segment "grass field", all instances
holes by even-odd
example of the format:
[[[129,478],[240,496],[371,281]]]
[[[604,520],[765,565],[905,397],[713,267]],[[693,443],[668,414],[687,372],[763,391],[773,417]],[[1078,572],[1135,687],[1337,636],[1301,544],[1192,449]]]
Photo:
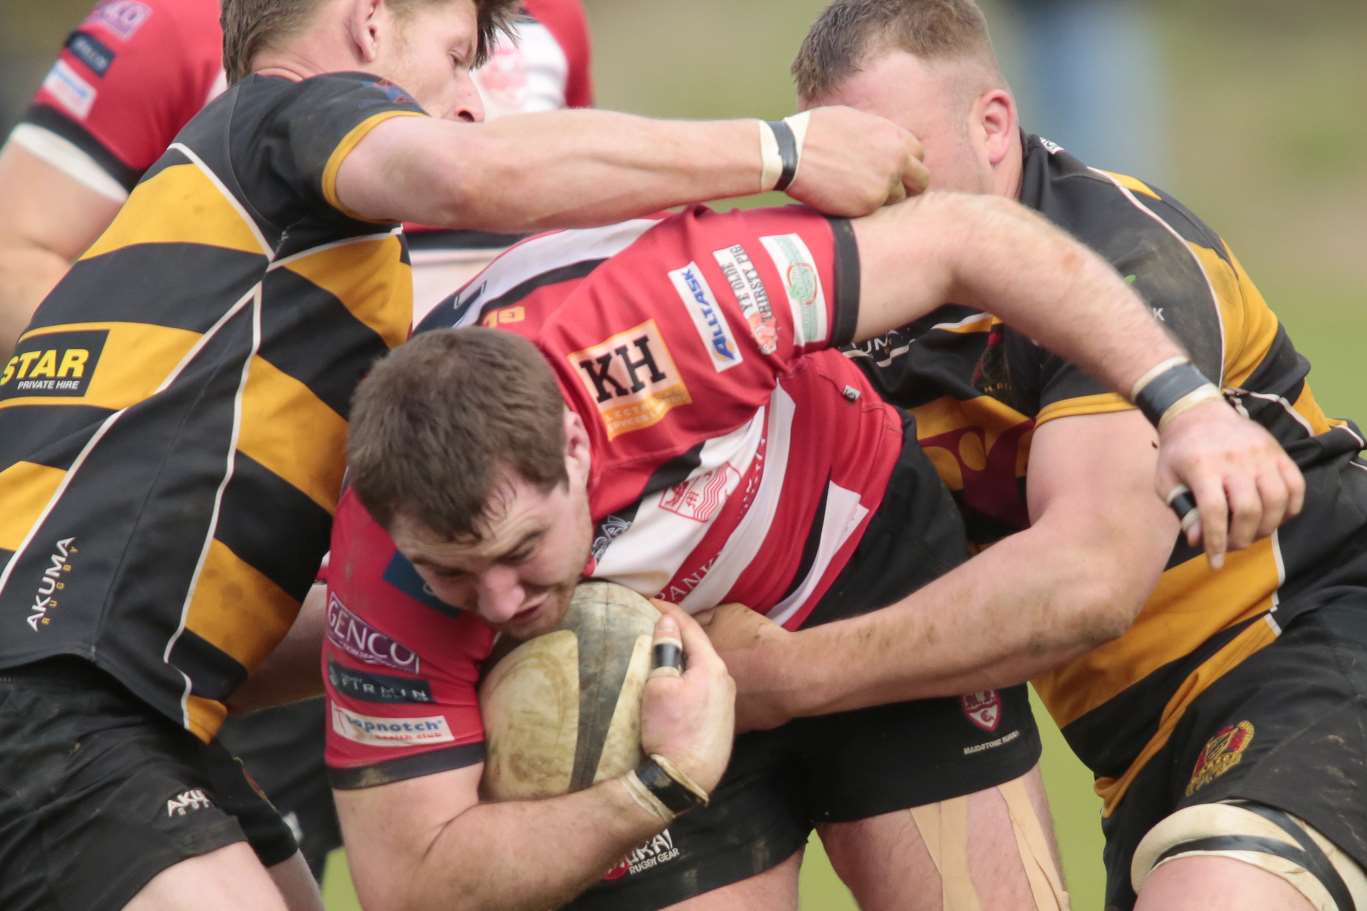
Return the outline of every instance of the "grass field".
[[[1312,376],[1319,401],[1334,415],[1367,416],[1361,339],[1367,338],[1367,171],[1360,158],[1367,139],[1360,113],[1367,95],[1361,62],[1365,28],[1361,0],[1311,0],[1294,6],[1270,0],[1156,0],[1149,4],[1159,29],[1161,58],[1155,62],[1167,86],[1172,172],[1162,183],[1226,236],[1315,368]],[[675,4],[617,0],[587,0],[594,34],[596,91],[603,106],[671,117],[779,116],[792,110],[786,63],[824,0],[696,0]],[[1075,909],[1090,911],[1101,908],[1100,837],[1089,777],[1046,723],[1046,772]],[[82,16],[93,0],[54,0],[39,11],[0,8],[0,49],[10,61],[26,58],[45,68],[68,27]],[[803,873],[802,903],[809,911],[843,911],[854,906],[815,846]],[[356,909],[343,862],[333,864],[324,887],[329,909]],[[17,99],[29,91],[15,88],[13,73],[8,94]],[[42,69],[31,73],[31,86],[41,80]]]

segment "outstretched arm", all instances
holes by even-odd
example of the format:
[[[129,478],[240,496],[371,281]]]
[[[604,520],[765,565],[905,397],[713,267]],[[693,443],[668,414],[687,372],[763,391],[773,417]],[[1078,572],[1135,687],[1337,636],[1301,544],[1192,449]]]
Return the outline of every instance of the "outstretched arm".
[[[744,195],[773,189],[780,172],[765,169],[760,137],[767,128],[758,120],[695,122],[653,120],[609,111],[572,110],[513,116],[486,123],[462,123],[425,118],[396,118],[376,126],[346,157],[337,175],[337,197],[346,210],[377,220],[404,220],[447,227],[512,232],[603,224],[658,211],[674,205]],[[824,212],[841,215],[865,215],[888,200],[924,188],[926,175],[916,137],[885,120],[843,107],[811,111],[790,195]]]

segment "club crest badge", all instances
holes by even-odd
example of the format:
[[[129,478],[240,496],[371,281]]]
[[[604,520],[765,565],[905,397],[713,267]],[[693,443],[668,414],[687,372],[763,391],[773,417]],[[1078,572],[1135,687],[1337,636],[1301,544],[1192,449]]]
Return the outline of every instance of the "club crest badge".
[[[1002,702],[998,691],[994,689],[967,694],[960,697],[963,712],[969,721],[985,732],[994,732],[1000,723]]]
[[[1254,725],[1247,721],[1241,721],[1235,725],[1227,726],[1219,730],[1204,746],[1196,762],[1191,779],[1185,791],[1185,796],[1190,796],[1240,763],[1244,752],[1251,743],[1255,733]]]

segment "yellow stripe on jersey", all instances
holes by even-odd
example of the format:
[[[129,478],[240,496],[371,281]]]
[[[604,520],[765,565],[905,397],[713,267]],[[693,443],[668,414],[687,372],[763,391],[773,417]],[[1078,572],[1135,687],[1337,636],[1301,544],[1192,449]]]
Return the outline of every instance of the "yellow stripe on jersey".
[[[1109,171],[1103,171],[1106,175],[1133,192],[1148,196],[1154,199],[1161,200],[1161,196],[1145,183],[1131,176]]]
[[[1226,674],[1250,656],[1275,641],[1277,633],[1268,622],[1258,622],[1251,625],[1204,662],[1183,681],[1162,711],[1158,729],[1120,778],[1099,778],[1093,788],[1103,802],[1103,817],[1110,818],[1135,778],[1143,768],[1169,741],[1177,725],[1192,702]]]
[[[349,217],[364,221],[386,222],[391,219],[370,219],[350,211],[341,204],[336,191],[336,179],[341,166],[346,157],[366,135],[382,122],[397,117],[419,117],[426,116],[415,111],[390,110],[378,113],[367,118],[350,130],[342,139],[329,157],[322,178],[322,190],[324,197],[329,204]]]
[[[80,258],[86,260],[136,244],[154,243],[199,244],[265,256],[269,254],[241,212],[210,178],[194,164],[182,164],[169,167],[138,185],[109,227]]]
[[[285,635],[299,610],[299,602],[246,562],[220,541],[213,539],[204,565],[200,573],[186,619],[186,628],[248,668],[256,667]]]
[[[1130,630],[1122,637],[1104,644],[1081,657],[1031,682],[1061,728],[1095,709],[1179,656],[1191,653],[1217,633],[1269,610],[1280,581],[1273,538],[1266,538],[1243,550],[1228,555],[1225,568],[1216,574],[1210,570],[1203,555],[1195,557],[1163,573],[1156,588]]]
[[[0,549],[16,551],[51,499],[66,474],[64,470],[25,461],[19,461],[0,472],[0,490],[4,491],[0,501]]]
[[[227,718],[227,708],[223,703],[190,694],[186,699],[189,731],[206,743],[211,742]]]
[[[1112,393],[1100,393],[1066,399],[1049,404],[1042,409],[1035,418],[1036,427],[1055,419],[1073,416],[1111,413],[1132,409],[1136,407],[1120,395]]]
[[[1225,345],[1224,386],[1240,387],[1260,365],[1276,337],[1278,326],[1277,319],[1252,283],[1214,250],[1204,246],[1188,243],[1189,247],[1197,257],[1214,291],[1220,311]]]
[[[281,266],[337,297],[355,317],[382,337],[388,347],[395,348],[406,339],[412,318],[412,286],[409,267],[400,261],[401,239],[396,235],[388,234],[381,237],[371,237],[326,247],[283,262]]]
[[[242,417],[237,444],[239,450],[303,493],[330,513],[335,511],[341,485],[343,463],[332,455],[343,450],[346,437],[346,421],[321,400],[303,383],[258,356],[252,360],[242,398]],[[308,446],[300,445],[300,440],[308,440]]]
[[[88,322],[56,325],[28,331],[20,341],[80,331],[106,330],[108,335],[98,357],[87,360],[82,366],[90,371],[90,376],[82,394],[70,396],[44,395],[40,397],[20,395],[0,403],[0,410],[9,407],[78,405],[118,410],[148,399],[202,337],[193,331],[147,324],[116,322]]]

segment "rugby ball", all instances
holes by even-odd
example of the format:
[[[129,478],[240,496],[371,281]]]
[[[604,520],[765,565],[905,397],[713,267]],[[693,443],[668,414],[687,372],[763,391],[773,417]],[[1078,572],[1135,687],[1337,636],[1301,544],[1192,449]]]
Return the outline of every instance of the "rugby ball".
[[[559,628],[520,644],[498,657],[480,685],[479,697],[486,738],[486,756],[481,787],[484,798],[492,800],[538,799],[566,794],[629,771],[640,763],[640,700],[650,668],[653,631],[660,614],[647,598],[623,586],[594,580],[579,584]]]

